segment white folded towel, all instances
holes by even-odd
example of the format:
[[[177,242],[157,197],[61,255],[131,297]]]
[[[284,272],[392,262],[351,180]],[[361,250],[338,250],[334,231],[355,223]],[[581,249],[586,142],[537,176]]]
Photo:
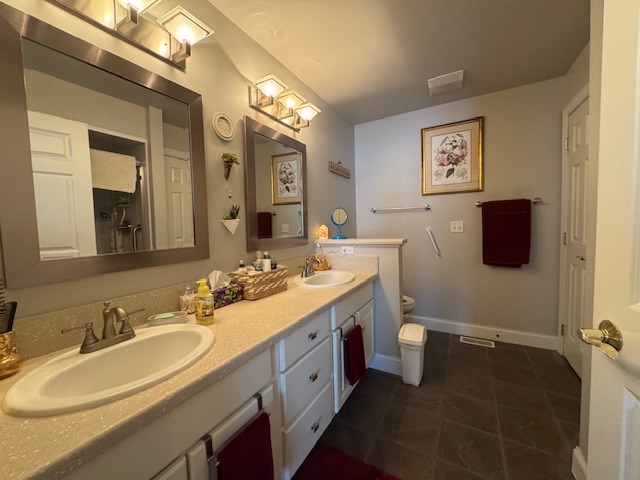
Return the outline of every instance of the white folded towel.
[[[132,193],[136,191],[136,161],[135,157],[101,150],[90,149],[92,180],[92,186],[95,188]]]

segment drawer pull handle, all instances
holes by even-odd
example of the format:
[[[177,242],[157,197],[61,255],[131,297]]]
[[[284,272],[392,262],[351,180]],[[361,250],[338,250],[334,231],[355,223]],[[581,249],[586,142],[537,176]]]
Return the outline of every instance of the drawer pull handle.
[[[309,376],[309,380],[310,378],[311,382],[315,382],[316,381],[318,377],[318,373],[316,371]]]
[[[308,334],[308,338],[312,341],[316,339],[317,335],[318,331],[314,332]]]
[[[311,427],[311,430],[314,432],[312,433],[316,433],[319,427],[319,421],[316,421]]]

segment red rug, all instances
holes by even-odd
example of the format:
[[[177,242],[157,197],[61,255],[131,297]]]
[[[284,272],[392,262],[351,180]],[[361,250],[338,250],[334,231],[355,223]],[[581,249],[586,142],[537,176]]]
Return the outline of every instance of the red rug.
[[[296,473],[293,480],[400,480],[399,478],[382,471],[331,446],[320,442],[315,446]]]

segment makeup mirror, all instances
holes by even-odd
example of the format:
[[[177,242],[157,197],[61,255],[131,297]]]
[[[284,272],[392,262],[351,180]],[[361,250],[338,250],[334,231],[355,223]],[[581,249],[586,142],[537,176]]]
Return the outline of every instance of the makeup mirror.
[[[346,222],[348,218],[348,215],[345,209],[340,206],[332,211],[330,218],[332,222],[338,229],[337,234],[331,238],[336,239],[346,239],[347,237],[342,234],[342,227]]]

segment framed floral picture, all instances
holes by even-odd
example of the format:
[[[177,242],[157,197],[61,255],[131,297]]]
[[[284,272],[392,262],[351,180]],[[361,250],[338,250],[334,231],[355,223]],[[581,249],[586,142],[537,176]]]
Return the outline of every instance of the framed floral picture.
[[[301,167],[301,157],[299,152],[284,153],[286,154],[273,155],[271,162],[272,192],[272,205],[296,204],[302,202]]]
[[[483,170],[482,155],[483,117],[477,117],[469,120],[421,129],[422,153],[422,195],[426,195],[478,191],[483,191]]]

